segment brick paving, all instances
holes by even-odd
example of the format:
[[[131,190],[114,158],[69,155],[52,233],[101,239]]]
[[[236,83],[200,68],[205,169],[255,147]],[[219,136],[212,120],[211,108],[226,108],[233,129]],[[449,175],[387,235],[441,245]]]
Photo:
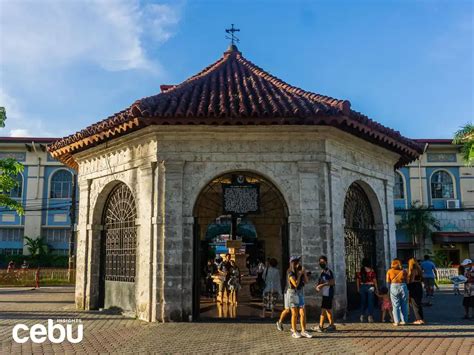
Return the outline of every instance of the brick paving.
[[[474,354],[474,320],[461,320],[462,312],[461,297],[452,295],[449,289],[444,289],[437,294],[433,307],[425,308],[426,318],[429,323],[425,326],[416,326],[412,325],[396,328],[388,323],[360,323],[350,320],[357,319],[357,314],[352,314],[349,321],[337,323],[338,331],[333,333],[316,334],[314,339],[291,339],[288,325],[285,332],[277,332],[273,323],[224,323],[218,322],[184,323],[147,323],[119,315],[96,311],[86,312],[75,310],[73,304],[74,292],[73,288],[57,287],[37,290],[23,289],[0,289],[0,354],[27,354],[34,353],[59,354],[88,353],[92,354],[121,353],[218,353],[222,354],[239,353],[264,354],[285,353],[366,354],[376,353],[385,354]],[[41,344],[34,344],[30,341],[23,344],[16,344],[12,339],[11,333],[14,325],[20,323],[30,326],[37,323],[46,324],[47,319],[81,319],[84,326],[84,340],[78,344],[71,344],[66,341],[61,344],[53,344],[47,341]]]

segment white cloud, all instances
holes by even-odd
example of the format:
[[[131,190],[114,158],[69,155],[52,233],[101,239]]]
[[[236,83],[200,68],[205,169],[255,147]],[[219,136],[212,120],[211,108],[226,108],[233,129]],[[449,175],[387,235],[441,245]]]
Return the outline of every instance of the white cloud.
[[[0,62],[3,67],[13,66],[36,70],[83,62],[98,65],[107,70],[152,69],[152,65],[149,60],[142,41],[144,34],[153,33],[152,39],[159,43],[171,38],[173,28],[179,21],[178,11],[169,5],[151,4],[141,7],[138,0],[66,1],[49,0],[37,1],[23,1],[0,1],[0,49],[1,53]]]
[[[138,0],[0,0],[0,106],[5,106],[7,111],[6,127],[0,131],[0,135],[55,136],[70,133],[68,128],[60,129],[49,116],[58,116],[54,111],[56,101],[60,102],[81,99],[70,95],[74,90],[74,83],[63,79],[65,74],[74,73],[79,76],[82,70],[89,67],[105,71],[144,70],[154,75],[163,74],[161,64],[155,59],[151,60],[146,48],[151,45],[152,49],[171,38],[178,23],[181,4],[172,5],[151,3],[145,4]]]
[[[53,137],[63,135],[64,131],[54,133],[50,130],[56,128],[52,126],[45,127],[47,126],[43,123],[49,121],[36,117],[32,117],[23,111],[19,102],[11,96],[2,88],[0,88],[0,106],[5,107],[6,111],[7,119],[5,123],[5,127],[0,129],[0,136],[23,137],[27,137],[31,136],[38,137]]]

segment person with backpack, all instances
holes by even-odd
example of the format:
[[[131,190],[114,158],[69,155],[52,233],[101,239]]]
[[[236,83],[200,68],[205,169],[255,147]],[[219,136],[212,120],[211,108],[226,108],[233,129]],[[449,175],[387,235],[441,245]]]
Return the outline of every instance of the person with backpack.
[[[374,306],[375,294],[377,291],[377,279],[376,274],[374,270],[371,266],[368,258],[364,258],[362,261],[362,266],[360,271],[356,275],[357,286],[357,290],[360,295],[361,305],[361,310],[360,321],[363,322],[367,312],[367,319],[369,323],[375,322],[373,316],[374,310]]]

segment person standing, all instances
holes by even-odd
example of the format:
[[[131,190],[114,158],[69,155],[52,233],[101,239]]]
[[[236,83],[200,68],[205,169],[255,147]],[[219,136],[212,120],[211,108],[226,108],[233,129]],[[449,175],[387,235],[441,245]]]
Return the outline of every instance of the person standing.
[[[219,284],[217,302],[222,303],[223,303],[224,299],[224,293],[228,294],[227,293],[228,289],[228,283],[230,276],[231,266],[230,259],[231,261],[231,256],[230,254],[226,254],[224,260],[219,264],[218,268],[218,272],[222,281]]]
[[[422,270],[415,258],[410,258],[408,265],[408,282],[407,286],[409,293],[409,298],[410,304],[413,309],[414,314],[416,319],[413,324],[422,325],[420,324],[425,324],[424,319],[422,301],[423,294],[422,281]]]
[[[287,291],[288,302],[291,310],[291,332],[293,338],[302,338],[300,337],[312,338],[312,335],[306,331],[306,318],[305,313],[304,290],[304,286],[308,281],[308,277],[305,269],[300,262],[301,257],[297,256],[290,257],[290,266],[287,275],[288,288]],[[300,320],[301,330],[300,334],[297,330],[297,325],[298,313]]]
[[[430,307],[432,304],[431,300],[434,295],[435,279],[437,273],[436,266],[430,259],[430,255],[424,255],[424,261],[420,264],[423,272],[423,282],[425,287],[427,300]]]
[[[392,303],[393,312],[394,326],[403,325],[407,324],[408,316],[408,291],[406,283],[407,279],[407,274],[405,270],[403,270],[401,262],[398,258],[394,258],[391,264],[391,267],[388,271],[386,275],[386,281],[390,286],[390,295]]]
[[[360,321],[364,323],[364,318],[367,310],[368,320],[369,324],[374,322],[373,316],[374,310],[374,301],[375,293],[378,291],[376,274],[374,270],[371,266],[368,258],[364,258],[362,261],[362,266],[360,272],[356,273],[357,286],[357,290],[360,295],[361,303],[361,310]]]
[[[472,319],[469,315],[469,310],[474,308],[474,272],[473,261],[470,259],[465,259],[461,264],[464,268],[464,275],[467,279],[464,285],[464,290],[463,305],[465,313],[463,319]]]
[[[335,281],[333,272],[328,268],[328,261],[326,256],[322,255],[319,259],[319,265],[321,269],[321,273],[317,283],[315,287],[317,292],[322,292],[322,297],[321,312],[319,326],[313,328],[316,332],[331,331],[337,330],[334,324],[334,319],[332,313],[332,307],[334,292]],[[329,325],[325,330],[324,325],[326,318],[327,318]]]
[[[282,294],[281,287],[281,280],[279,271],[277,267],[279,262],[274,258],[269,259],[269,264],[265,270],[263,278],[265,285],[263,292],[263,296],[264,310],[271,310],[273,314],[275,304],[278,299],[281,299]]]

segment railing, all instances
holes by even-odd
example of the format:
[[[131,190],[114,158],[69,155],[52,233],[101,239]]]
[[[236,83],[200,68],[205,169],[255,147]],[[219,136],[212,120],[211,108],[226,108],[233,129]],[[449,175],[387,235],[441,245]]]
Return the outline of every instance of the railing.
[[[16,269],[8,271],[4,269],[5,270],[0,270],[0,286],[30,286],[32,287],[36,285],[37,269]],[[68,269],[52,268],[41,268],[39,271],[39,285],[50,285],[73,284],[75,281],[75,270],[68,271]]]
[[[458,274],[458,269],[456,268],[437,268],[437,280],[450,281],[450,277],[459,275]]]

